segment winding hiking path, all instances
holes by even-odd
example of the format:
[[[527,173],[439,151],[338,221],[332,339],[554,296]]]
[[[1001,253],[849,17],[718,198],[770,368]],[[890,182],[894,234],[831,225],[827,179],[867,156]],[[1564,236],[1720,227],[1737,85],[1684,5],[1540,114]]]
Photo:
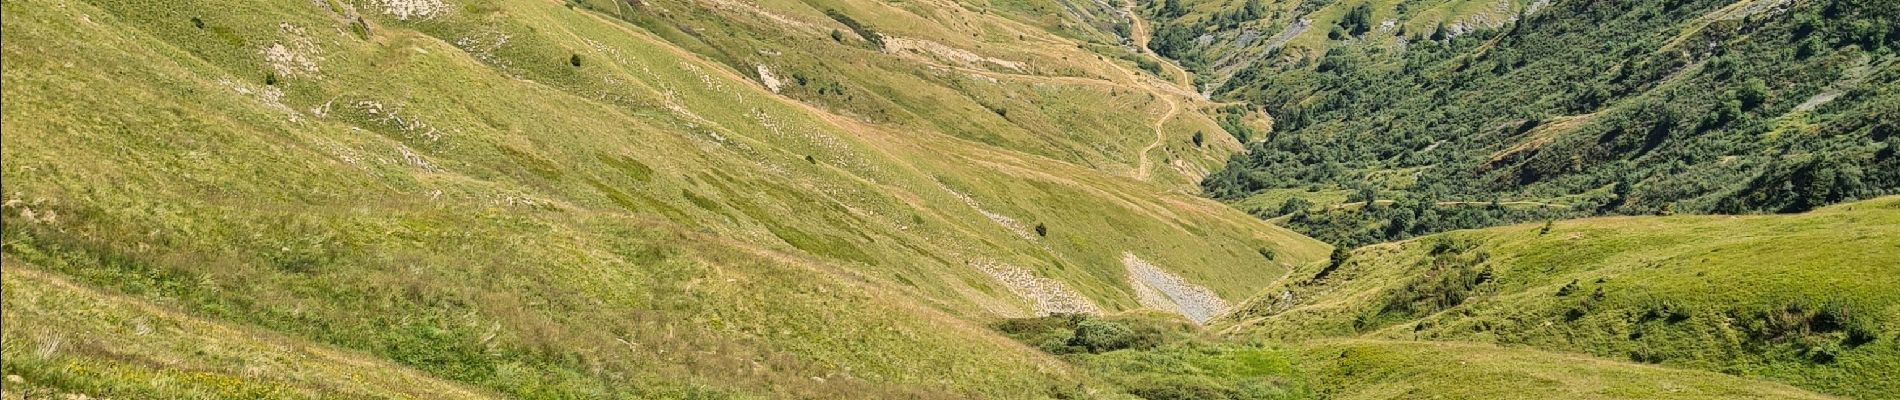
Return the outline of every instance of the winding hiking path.
[[[1184,88],[1192,88],[1192,77],[1183,69],[1176,65],[1172,61],[1158,55],[1148,48],[1149,32],[1146,23],[1135,11],[1132,1],[1125,1],[1123,5],[1123,10],[1131,21],[1130,40],[1143,55],[1153,58],[1179,80],[1172,82]],[[1134,178],[1143,181],[1149,181],[1154,167],[1150,154],[1165,144],[1166,136],[1164,124],[1178,114],[1180,106],[1178,102],[1151,86],[1143,85],[1143,88],[1169,104],[1169,110],[1156,120],[1152,126],[1156,140],[1140,150]],[[1137,80],[1141,79],[1139,74],[1116,66]]]
[[[1135,12],[1133,1],[1124,1],[1123,10],[1131,21],[1130,40],[1141,53],[1154,59],[1174,76],[1176,80],[1173,82],[1184,88],[1193,89],[1192,75],[1169,59],[1160,56],[1148,47],[1151,37],[1146,22]]]
[[[1135,176],[1136,180],[1146,181],[1150,179],[1153,164],[1150,154],[1164,144],[1166,140],[1164,124],[1178,114],[1179,106],[1175,100],[1156,94],[1168,104],[1169,110],[1156,120],[1153,124],[1152,129],[1155,135],[1155,140],[1140,151]]]

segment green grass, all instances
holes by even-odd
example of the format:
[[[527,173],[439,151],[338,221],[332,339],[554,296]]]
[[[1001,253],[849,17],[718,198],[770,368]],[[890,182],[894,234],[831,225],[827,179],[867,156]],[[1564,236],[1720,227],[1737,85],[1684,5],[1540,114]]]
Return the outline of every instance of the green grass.
[[[1670,368],[1570,354],[1485,344],[1398,340],[1332,339],[1280,342],[1200,331],[1163,316],[1137,314],[1099,318],[1073,316],[1012,320],[996,325],[998,330],[1020,341],[1054,353],[1119,390],[1146,399],[1284,399],[1485,398],[1640,399],[1644,398],[1737,399],[1830,398],[1785,385],[1703,371]],[[1103,335],[1083,332],[1105,324],[1125,327],[1125,345],[1106,349],[1082,347],[1076,343],[1101,343]]]
[[[311,346],[279,334],[191,317],[166,308],[88,289],[30,266],[7,261],[3,276],[5,313],[4,365],[10,377],[18,376],[19,382],[7,382],[4,398],[50,398],[65,393],[112,393],[128,397],[155,398],[450,398],[481,399],[495,396],[358,353],[325,346]]]
[[[1894,239],[1900,236],[1900,197],[1845,204],[1801,215],[1634,217],[1601,218],[1558,222],[1546,233],[1539,224],[1450,233],[1358,249],[1337,269],[1319,263],[1299,270],[1252,302],[1224,330],[1230,334],[1295,340],[1342,337],[1495,343],[1771,380],[1826,393],[1858,397],[1883,397],[1900,391],[1879,373],[1900,367],[1900,347],[1895,346],[1900,306],[1892,260],[1900,259]]]
[[[1236,301],[1293,266],[1325,256],[1326,246],[1193,195],[1167,191],[1192,181],[1141,183],[1121,177],[1163,108],[1131,81],[1066,84],[1032,78],[988,88],[962,87],[913,59],[780,35],[769,26],[712,24],[707,21],[759,21],[757,15],[683,2],[667,3],[679,25],[733,30],[701,33],[715,44],[618,21],[607,11],[536,2],[453,3],[434,18],[401,20],[356,2],[371,28],[360,36],[346,14],[305,1],[139,2],[7,3],[4,75],[4,250],[10,263],[130,304],[161,305],[185,319],[274,335],[267,342],[335,349],[473,390],[520,398],[783,397],[1044,397],[1099,386],[1063,363],[983,329],[978,322],[1032,313],[1032,304],[969,265],[978,259],[1008,263],[1060,282],[1109,311],[1138,307],[1119,259],[1128,251]],[[167,375],[102,353],[60,353],[56,358],[14,358],[15,324],[9,323],[6,374],[33,375],[32,387],[101,397],[221,397],[198,387],[148,388],[107,375],[58,372],[63,362]],[[789,64],[770,64],[783,78],[800,63],[855,61],[827,79],[857,84],[831,100],[761,89],[744,61],[776,45]],[[883,31],[976,49],[980,44],[935,20],[870,1],[836,5]],[[350,396],[266,370],[242,377],[240,386],[291,397]],[[1039,64],[1076,76],[1116,71],[1072,46]],[[956,17],[993,27],[998,44],[1036,33],[1008,20],[960,10]],[[279,74],[263,54],[275,43],[300,52],[316,66]],[[85,308],[48,308],[21,316],[38,322],[79,319]],[[984,213],[1050,229],[1047,237],[1022,238]],[[20,334],[78,336],[106,328],[50,325]],[[1011,121],[990,115],[973,99],[1007,99]],[[825,21],[792,3],[763,4],[803,21]],[[177,348],[138,349],[101,341],[122,354],[172,354]],[[1040,48],[995,50],[1006,56],[1041,61]],[[1010,135],[989,145],[968,135],[992,129]],[[225,340],[216,329],[184,342]],[[761,37],[742,53],[720,51]],[[1278,260],[1262,260],[1260,248],[1276,250]]]
[[[1892,236],[1891,201],[1797,217],[1666,218],[1669,229],[1648,218],[1564,223],[1543,239],[1521,239],[1528,227],[1458,233],[1477,248],[1433,255],[1417,243],[1368,248],[1323,285],[1298,290],[1358,291],[1276,315],[1246,313],[1235,330],[1288,341],[1207,334],[1168,316],[1141,312],[1121,259],[1129,252],[1233,302],[1292,272],[1309,277],[1330,247],[1188,192],[1200,174],[1237,150],[1199,100],[1155,88],[1118,49],[1029,13],[1047,2],[998,3],[995,10],[932,3],[863,1],[649,2],[636,11],[607,2],[452,2],[430,17],[399,19],[368,2],[206,0],[187,4],[153,1],[10,2],[0,13],[7,30],[1,208],[4,281],[6,397],[79,394],[108,398],[777,398],[1377,397],[1395,393],[1498,397],[1526,387],[1567,397],[1806,396],[1783,387],[1693,370],[1710,370],[1850,395],[1892,393],[1855,371],[1893,367],[1891,286],[1877,266],[1896,255],[1862,250]],[[971,265],[979,261],[1012,265],[1077,292],[1146,344],[1072,350],[1082,322],[1054,318],[998,333],[995,321],[1032,314],[1035,304]],[[881,53],[855,41],[832,42],[826,9],[836,9],[895,39],[920,39],[1025,68],[957,61],[961,53]],[[1756,330],[1778,334],[1758,353],[1708,346],[1706,318],[1733,309],[1770,312]],[[1606,300],[1558,333],[1503,324],[1572,311],[1576,298],[1549,295],[1567,282],[1599,275],[1654,277],[1606,280]],[[1502,283],[1466,288],[1475,269],[1438,280],[1413,278],[1407,263],[1448,254],[1445,268],[1492,266]],[[1424,314],[1438,303],[1390,288],[1483,299],[1456,307],[1470,315]],[[1128,179],[1159,126],[1152,183]],[[1676,271],[1705,250],[1719,266],[1771,259],[1785,263]],[[758,82],[761,64],[782,81],[805,80],[772,93]],[[1414,334],[1482,344],[1393,343]],[[271,61],[275,44],[311,62]],[[1718,298],[1701,294],[1709,289],[1763,291]],[[1655,367],[1622,361],[1633,348]],[[1446,360],[1469,362],[1471,369],[1436,369]],[[1593,265],[1548,255],[1603,257]],[[1598,247],[1554,240],[1572,233]]]
[[[1311,342],[1299,348],[1300,371],[1322,389],[1318,396],[1335,399],[1425,398],[1514,399],[1824,399],[1829,397],[1782,385],[1702,371],[1671,369],[1567,354],[1475,344],[1396,341],[1339,340]]]

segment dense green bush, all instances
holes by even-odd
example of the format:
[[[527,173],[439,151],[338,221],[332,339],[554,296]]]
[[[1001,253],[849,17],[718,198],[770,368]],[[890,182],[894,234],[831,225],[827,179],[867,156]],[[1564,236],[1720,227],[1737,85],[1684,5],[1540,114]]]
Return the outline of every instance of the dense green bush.
[[[1019,341],[1030,344],[1052,354],[1102,353],[1124,350],[1144,350],[1151,349],[1183,339],[1188,328],[1181,321],[1150,316],[1135,316],[1101,317],[1083,314],[1061,314],[1042,317],[1009,319],[995,324],[995,329]]]
[[[1562,199],[1575,211],[1527,212],[1438,208],[1436,217],[1374,208],[1294,217],[1291,226],[1340,245],[1403,238],[1417,233],[1522,222],[1535,218],[1617,214],[1792,212],[1900,191],[1900,162],[1894,161],[1895,110],[1900,110],[1900,69],[1888,67],[1900,38],[1890,26],[1900,21],[1900,3],[1833,0],[1793,3],[1789,9],[1701,27],[1694,21],[1733,2],[1722,0],[1605,3],[1560,0],[1507,26],[1450,37],[1442,29],[1400,51],[1374,40],[1337,43],[1303,61],[1237,70],[1216,92],[1262,106],[1274,117],[1277,130],[1201,182],[1208,195],[1234,201],[1265,190],[1323,186],[1375,189],[1387,198],[1487,201],[1493,199]],[[1373,11],[1360,4],[1335,25],[1354,37]],[[1158,31],[1157,50],[1192,45],[1189,27],[1176,39],[1165,25]],[[1391,171],[1417,171],[1415,182],[1392,184],[1379,177]],[[1833,89],[1833,100],[1802,105]],[[1859,85],[1837,86],[1857,74]]]
[[[1098,353],[1128,348],[1135,339],[1135,332],[1123,324],[1090,318],[1082,320],[1075,325],[1071,345],[1076,347],[1080,347],[1092,353]]]

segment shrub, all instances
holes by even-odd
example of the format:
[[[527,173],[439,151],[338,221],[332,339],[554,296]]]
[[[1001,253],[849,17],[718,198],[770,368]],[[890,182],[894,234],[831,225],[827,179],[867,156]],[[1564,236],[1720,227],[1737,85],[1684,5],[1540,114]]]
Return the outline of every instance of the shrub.
[[[1335,247],[1329,257],[1330,265],[1337,267],[1349,261],[1351,254],[1349,250],[1347,250],[1343,247]]]
[[[1347,203],[1356,203],[1363,202],[1370,206],[1377,198],[1377,189],[1369,185],[1365,185],[1359,187],[1348,195]]]
[[[1353,36],[1360,36],[1370,31],[1371,27],[1371,11],[1369,3],[1362,3],[1349,11],[1342,19],[1340,24],[1344,29],[1346,34]]]
[[[1294,197],[1286,200],[1282,203],[1278,210],[1278,215],[1285,215],[1309,209],[1313,206],[1312,202],[1303,198]]]
[[[1573,279],[1573,281],[1560,288],[1557,292],[1556,295],[1560,297],[1570,296],[1569,295],[1575,292],[1578,288],[1579,281]]]
[[[1335,247],[1329,258],[1329,264],[1316,274],[1311,280],[1314,281],[1320,281],[1326,278],[1349,260],[1351,255],[1350,251],[1342,247]]]
[[[571,54],[569,61],[569,64],[574,67],[578,67],[582,66],[582,62],[580,57],[576,54]]]
[[[1134,342],[1135,336],[1134,332],[1123,324],[1094,318],[1089,318],[1081,321],[1076,324],[1073,338],[1069,341],[1070,345],[1084,348],[1093,353],[1098,353],[1128,348]]]
[[[1739,88],[1735,94],[1735,98],[1740,101],[1743,109],[1748,110],[1752,110],[1763,104],[1766,100],[1769,94],[1769,89],[1763,80],[1759,79],[1750,79]]]
[[[1137,57],[1131,60],[1141,69],[1150,73],[1158,76],[1162,74],[1162,69],[1159,63],[1150,59]]]
[[[1038,223],[1034,229],[1037,235],[1042,237],[1046,237],[1048,232],[1046,225],[1042,223]]]
[[[1691,316],[1691,311],[1685,306],[1669,301],[1654,301],[1646,307],[1644,312],[1638,318],[1638,322],[1646,322],[1660,320],[1670,324],[1675,324],[1688,320]]]

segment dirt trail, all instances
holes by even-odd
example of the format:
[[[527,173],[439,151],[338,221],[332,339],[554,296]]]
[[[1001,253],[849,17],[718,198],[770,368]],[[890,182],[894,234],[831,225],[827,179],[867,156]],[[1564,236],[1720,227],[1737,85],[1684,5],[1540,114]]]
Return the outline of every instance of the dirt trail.
[[[1150,39],[1150,33],[1144,20],[1135,12],[1133,1],[1124,1],[1123,10],[1131,21],[1130,39],[1141,53],[1154,59],[1174,76],[1174,82],[1184,88],[1193,89],[1192,75],[1169,59],[1163,57],[1152,51],[1148,46]]]
[[[1168,103],[1169,110],[1154,122],[1152,129],[1155,135],[1155,140],[1139,152],[1138,163],[1134,177],[1138,180],[1145,181],[1150,181],[1153,164],[1150,154],[1164,144],[1166,140],[1164,124],[1179,112],[1179,106],[1177,102],[1164,96],[1160,96]]]
[[[1143,148],[1139,153],[1134,179],[1144,181],[1150,181],[1154,166],[1150,154],[1164,144],[1166,140],[1165,123],[1179,113],[1180,104],[1152,85],[1143,85],[1143,88],[1168,103],[1170,109],[1154,122],[1153,127],[1156,140]],[[1170,60],[1160,56],[1148,48],[1149,32],[1145,23],[1134,10],[1133,1],[1123,3],[1123,10],[1131,21],[1131,40],[1142,54],[1154,59],[1179,80],[1168,83],[1178,84],[1182,88],[1192,89],[1192,76]],[[1116,69],[1121,70],[1139,83],[1142,77],[1139,73],[1114,65]],[[1198,98],[1198,94],[1189,97]]]

